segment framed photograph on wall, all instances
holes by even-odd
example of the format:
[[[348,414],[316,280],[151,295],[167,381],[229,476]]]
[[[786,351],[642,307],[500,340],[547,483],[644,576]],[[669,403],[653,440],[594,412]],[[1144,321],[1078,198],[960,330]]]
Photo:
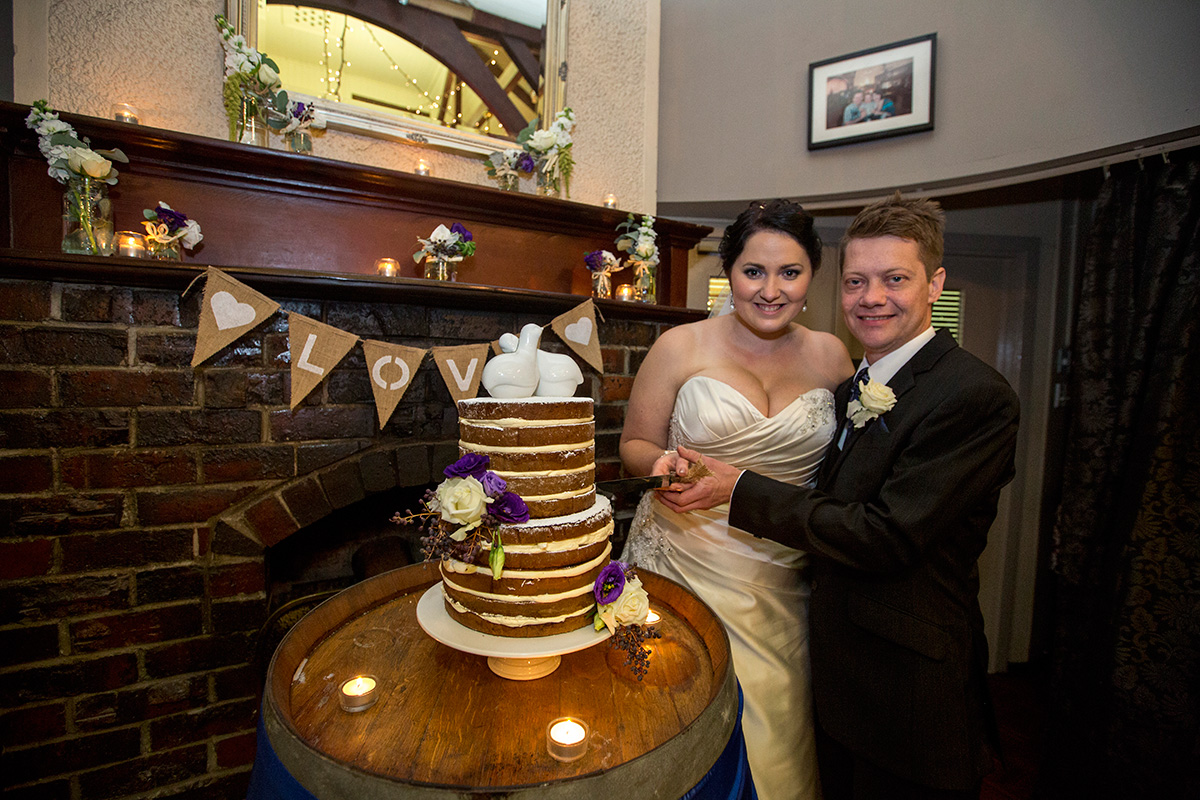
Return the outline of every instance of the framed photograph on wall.
[[[926,35],[809,64],[809,85],[808,149],[812,150],[930,130],[934,128],[934,91],[936,32]]]

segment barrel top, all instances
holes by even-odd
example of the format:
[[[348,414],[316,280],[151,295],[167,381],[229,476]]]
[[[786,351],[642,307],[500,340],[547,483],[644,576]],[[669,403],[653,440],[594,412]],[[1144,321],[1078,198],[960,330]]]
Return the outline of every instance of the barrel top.
[[[292,761],[310,751],[322,770],[340,769],[386,783],[485,792],[581,779],[642,762],[677,738],[712,739],[718,753],[730,733],[733,715],[725,708],[713,714],[713,705],[736,705],[726,635],[710,609],[676,583],[640,569],[663,638],[647,643],[652,650],[650,672],[639,683],[625,664],[625,653],[604,643],[564,656],[557,671],[533,681],[508,681],[491,672],[484,657],[456,651],[430,638],[417,623],[416,606],[422,592],[437,581],[437,572],[424,563],[380,575],[339,594],[302,619],[283,640],[272,661],[265,700],[267,714],[277,722],[273,742],[291,771],[305,771]],[[562,715],[582,718],[592,729],[588,753],[577,761],[562,764],[547,755],[546,724]],[[379,698],[370,709],[350,714],[339,703],[340,684],[360,674],[377,678]],[[712,762],[697,765],[698,775],[679,777],[685,788],[701,777]],[[278,742],[279,735],[295,741]]]

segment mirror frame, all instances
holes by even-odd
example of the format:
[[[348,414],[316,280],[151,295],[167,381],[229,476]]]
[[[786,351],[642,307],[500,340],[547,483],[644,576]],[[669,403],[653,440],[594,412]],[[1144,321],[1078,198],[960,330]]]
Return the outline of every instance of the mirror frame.
[[[515,142],[450,128],[331,101],[297,92],[287,94],[305,103],[316,102],[327,120],[327,128],[405,143],[432,147],[465,153],[485,155],[517,146]],[[543,55],[543,107],[540,126],[547,129],[556,115],[565,107],[567,69],[567,21],[569,0],[547,0],[546,40]],[[236,30],[243,35],[250,46],[257,47],[257,0],[226,0],[226,17]]]

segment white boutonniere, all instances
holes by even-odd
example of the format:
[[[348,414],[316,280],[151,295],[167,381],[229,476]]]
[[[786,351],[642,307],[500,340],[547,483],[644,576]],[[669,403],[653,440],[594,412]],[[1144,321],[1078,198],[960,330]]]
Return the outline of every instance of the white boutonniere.
[[[867,383],[859,383],[859,397],[848,402],[846,414],[856,429],[862,427],[868,422],[880,416],[893,408],[896,402],[896,397],[892,389],[887,385],[871,379]]]

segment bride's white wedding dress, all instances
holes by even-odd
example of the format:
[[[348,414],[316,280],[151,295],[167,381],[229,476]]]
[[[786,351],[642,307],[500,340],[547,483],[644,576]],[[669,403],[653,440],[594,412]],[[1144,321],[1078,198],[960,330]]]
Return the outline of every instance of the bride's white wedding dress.
[[[639,505],[624,552],[624,559],[673,579],[689,588],[715,611],[728,630],[735,670],[745,697],[743,728],[753,780],[761,800],[819,798],[809,674],[807,613],[809,592],[806,554],[728,526],[728,505],[678,515],[656,500],[650,491]],[[826,447],[835,430],[833,395],[823,387],[806,392],[772,417],[766,417],[730,385],[706,376],[693,376],[679,390],[671,419],[669,446],[681,444],[717,459],[798,486],[814,480]]]

